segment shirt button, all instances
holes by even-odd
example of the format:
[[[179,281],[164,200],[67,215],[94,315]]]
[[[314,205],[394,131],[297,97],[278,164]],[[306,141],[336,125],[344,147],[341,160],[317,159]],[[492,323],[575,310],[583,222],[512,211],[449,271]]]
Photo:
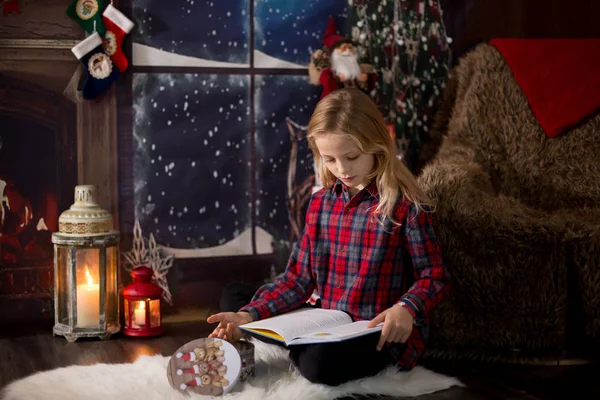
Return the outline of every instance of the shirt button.
[[[340,247],[340,252],[343,253],[345,252],[345,248],[343,247],[344,246]]]

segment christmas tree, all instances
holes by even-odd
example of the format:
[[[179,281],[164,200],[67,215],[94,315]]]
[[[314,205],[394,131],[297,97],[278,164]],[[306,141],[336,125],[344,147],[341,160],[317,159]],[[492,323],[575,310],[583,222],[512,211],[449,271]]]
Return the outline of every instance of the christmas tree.
[[[361,61],[372,65],[377,77],[375,88],[371,93],[372,98],[379,106],[383,116],[387,122],[394,125],[399,157],[403,158],[409,168],[415,170],[420,149],[429,127],[442,94],[451,64],[451,40],[446,34],[439,0],[348,0],[352,6],[349,20],[352,39],[359,44]]]

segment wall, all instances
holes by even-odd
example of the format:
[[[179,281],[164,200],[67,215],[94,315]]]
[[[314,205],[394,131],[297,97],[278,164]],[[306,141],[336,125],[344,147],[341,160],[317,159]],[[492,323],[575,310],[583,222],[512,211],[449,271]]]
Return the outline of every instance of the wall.
[[[42,2],[37,2],[33,0],[19,0],[21,14],[11,13],[0,18],[0,71],[7,76],[13,76],[42,86],[61,94],[78,66],[78,62],[70,51],[70,47],[84,37],[80,29],[65,15],[65,10],[70,1],[65,0],[50,0]],[[50,69],[48,62],[52,63]]]
[[[67,194],[62,199],[59,212],[63,211],[73,202],[73,190],[76,183],[98,185],[100,192],[99,201],[102,206],[112,211],[118,219],[118,209],[116,149],[116,99],[114,86],[105,96],[93,101],[79,101],[75,90],[65,90],[69,87],[76,89],[80,74],[77,70],[80,64],[70,49],[86,37],[79,25],[67,17],[65,12],[72,0],[57,0],[35,1],[19,0],[21,14],[11,13],[0,17],[0,72],[2,76],[0,90],[5,96],[18,80],[24,82],[23,87],[31,87],[32,93],[50,91],[48,98],[58,97],[54,104],[75,102],[76,113],[71,114],[69,124],[76,125],[76,156],[68,158],[73,162],[69,169],[77,178],[66,180],[65,174],[56,173],[60,188]],[[51,308],[39,301],[34,308],[47,318],[52,319]],[[2,95],[1,108],[12,108],[16,102],[14,96],[12,100]],[[33,312],[21,314],[22,319],[39,320],[40,315]],[[36,111],[40,116],[52,111],[51,107],[42,105],[43,109]],[[7,270],[0,267],[0,274],[6,277]],[[48,222],[49,227],[56,226],[58,221]],[[40,102],[32,101],[32,105],[42,104],[40,95]],[[0,308],[11,307],[2,302]],[[58,121],[59,116],[55,114],[53,118]]]
[[[17,78],[51,90],[61,95],[65,93],[71,100],[76,101],[76,95],[72,89],[76,87],[81,73],[78,69],[80,63],[70,49],[85,38],[86,34],[80,26],[66,15],[66,10],[72,0],[49,0],[42,2],[31,0],[21,0],[19,3],[21,14],[13,13],[0,17],[0,71],[4,76]],[[106,95],[92,102],[78,102],[78,182],[82,184],[94,184],[99,187],[99,203],[118,217],[117,169],[116,146],[116,100],[115,91],[113,87]]]
[[[600,38],[600,27],[597,22],[600,11],[600,2],[592,0],[580,0],[569,2],[558,0],[441,0],[446,27],[450,35],[454,39],[453,48],[456,60],[467,51],[478,43],[488,41],[494,38],[501,37],[532,38]]]

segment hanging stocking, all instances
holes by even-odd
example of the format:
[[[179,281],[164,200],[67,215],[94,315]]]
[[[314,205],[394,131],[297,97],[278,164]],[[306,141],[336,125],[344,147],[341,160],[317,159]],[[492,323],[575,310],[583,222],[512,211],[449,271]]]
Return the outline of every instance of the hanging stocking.
[[[122,50],[122,44],[124,36],[132,30],[134,23],[118,10],[110,4],[109,4],[103,14],[103,22],[106,28],[106,32],[104,38],[104,47],[105,51],[109,56],[120,72],[124,72],[128,66],[128,61]]]
[[[86,71],[86,77],[83,85],[82,94],[85,99],[91,99],[97,97],[106,90],[117,80],[119,73],[118,69],[114,68],[112,62],[108,56],[103,50],[102,41],[98,33],[94,33],[74,47],[72,49],[73,54],[81,61]]]
[[[2,1],[3,7],[3,15],[6,16],[10,13],[14,12],[18,14],[22,13],[21,12],[19,8],[18,1],[19,0],[4,0]]]
[[[95,31],[99,33],[103,37],[105,33],[105,27],[102,21],[102,11],[105,4],[104,0],[74,0],[67,9],[66,13],[70,18],[74,20],[87,32],[91,34]]]

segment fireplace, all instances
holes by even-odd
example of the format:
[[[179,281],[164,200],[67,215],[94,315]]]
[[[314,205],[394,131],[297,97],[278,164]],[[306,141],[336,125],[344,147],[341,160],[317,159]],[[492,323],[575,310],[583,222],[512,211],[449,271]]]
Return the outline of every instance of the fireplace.
[[[58,229],[58,215],[71,204],[73,189],[77,182],[77,137],[76,128],[77,114],[75,105],[61,95],[27,82],[0,75],[0,326],[5,321],[16,322],[51,321],[53,313],[53,251],[50,234]]]

